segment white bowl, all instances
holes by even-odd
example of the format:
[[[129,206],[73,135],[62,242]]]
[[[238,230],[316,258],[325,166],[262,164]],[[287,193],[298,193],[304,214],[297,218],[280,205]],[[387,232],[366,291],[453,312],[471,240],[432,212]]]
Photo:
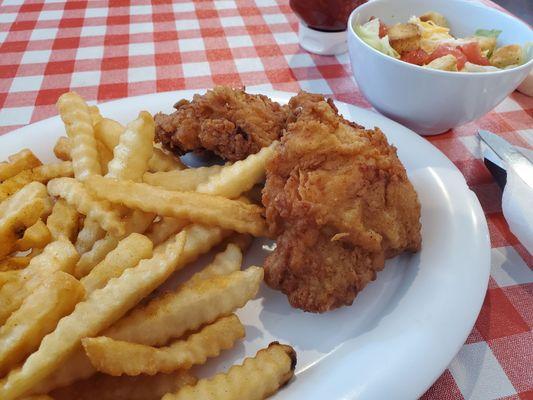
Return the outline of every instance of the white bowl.
[[[526,24],[511,16],[473,1],[453,0],[373,0],[355,9],[350,16],[348,27],[348,44],[352,70],[361,91],[368,100],[378,111],[423,135],[431,135],[438,134],[481,117],[505,99],[526,77],[533,66],[533,59],[519,67],[492,72],[474,73],[453,72],[433,70],[404,62],[385,55],[374,49],[361,40],[353,30],[353,21],[363,23],[374,17],[380,18],[387,24],[405,22],[413,15],[420,15],[427,11],[435,11],[445,15],[450,25],[452,34],[457,37],[471,36],[477,29],[498,29],[502,31],[498,39],[498,46],[510,44],[523,44],[533,40],[533,32]]]

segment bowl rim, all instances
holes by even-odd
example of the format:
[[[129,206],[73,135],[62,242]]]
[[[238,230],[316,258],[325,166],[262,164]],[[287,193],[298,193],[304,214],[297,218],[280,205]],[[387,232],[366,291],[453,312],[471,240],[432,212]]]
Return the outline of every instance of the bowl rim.
[[[384,54],[369,45],[358,36],[353,27],[353,22],[360,12],[376,3],[395,3],[388,0],[370,0],[366,3],[361,5],[353,10],[348,19],[348,34],[353,36],[358,41],[375,53],[384,58],[413,69],[413,70],[424,71],[430,74],[441,75],[445,76],[478,77],[492,76],[512,73],[514,71],[518,72],[526,69],[530,69],[533,65],[533,57],[527,62],[515,67],[508,69],[501,69],[497,71],[474,72],[452,71],[446,71],[428,68],[409,63]],[[531,28],[526,23],[512,15],[507,14],[495,8],[491,8],[481,3],[464,0],[446,0],[450,2],[466,4],[475,8],[482,7],[489,11],[509,19],[531,30]],[[420,3],[424,2],[421,0]]]

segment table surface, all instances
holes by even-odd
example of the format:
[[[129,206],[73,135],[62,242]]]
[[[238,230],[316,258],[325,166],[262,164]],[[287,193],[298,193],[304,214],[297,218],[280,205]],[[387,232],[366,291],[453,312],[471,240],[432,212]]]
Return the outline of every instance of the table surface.
[[[515,15],[520,16],[520,18],[529,24],[533,24],[533,2],[530,0],[494,0],[494,2],[509,11]]]
[[[56,114],[55,101],[64,91],[75,90],[87,99],[98,102],[156,92],[183,89],[208,88],[218,84],[290,91],[306,90],[321,93],[364,108],[370,108],[353,80],[347,54],[335,57],[322,57],[307,53],[297,44],[297,22],[288,5],[288,0],[208,0],[192,2],[184,1],[112,1],[37,1],[4,0],[0,8],[0,134]],[[489,287],[479,318],[465,344],[445,372],[422,398],[430,399],[533,399],[533,294],[533,258],[510,232],[501,211],[501,191],[484,165],[475,133],[480,128],[495,132],[515,144],[529,148],[533,147],[533,99],[516,92],[483,118],[441,135],[429,138],[430,142],[448,156],[463,173],[470,188],[477,194],[487,218],[492,244],[492,261]],[[482,0],[489,6],[497,6],[487,0]]]

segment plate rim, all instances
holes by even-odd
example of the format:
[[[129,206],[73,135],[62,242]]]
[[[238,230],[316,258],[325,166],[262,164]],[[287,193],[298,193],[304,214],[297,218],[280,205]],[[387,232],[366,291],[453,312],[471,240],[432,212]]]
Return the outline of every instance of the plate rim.
[[[376,127],[381,119],[394,128],[409,132],[407,138],[423,148],[431,149],[431,153],[438,154],[438,158],[432,160],[436,165],[440,165],[454,173],[454,179],[458,179],[461,188],[470,198],[468,206],[474,217],[478,222],[477,227],[480,231],[480,241],[483,247],[478,250],[483,260],[480,264],[486,263],[483,274],[486,279],[482,283],[478,291],[479,297],[476,305],[471,313],[470,324],[465,324],[463,340],[455,346],[455,352],[451,353],[444,359],[440,360],[439,365],[431,368],[434,372],[425,374],[432,376],[419,384],[417,389],[410,391],[418,397],[423,394],[438,378],[444,371],[463,345],[475,323],[480,311],[489,281],[490,271],[490,252],[491,248],[488,228],[485,215],[475,194],[468,186],[464,177],[459,170],[440,150],[408,128],[378,113],[342,101],[334,100],[339,109],[354,109],[357,113],[361,113],[368,118],[377,120]],[[193,93],[202,93],[209,89],[191,89],[166,92],[160,92],[111,100],[97,104],[105,109],[114,105],[141,98],[145,102],[150,100],[146,97],[175,96],[181,98],[190,98]],[[25,130],[32,126],[36,131],[42,125],[43,127],[60,118],[56,115],[15,129],[0,136],[0,143],[25,134]],[[258,93],[266,95],[277,100],[281,99],[286,100],[295,94],[294,93],[251,87],[247,89],[251,93]],[[351,388],[347,387],[343,395],[346,399],[355,398],[356,394],[352,393]],[[38,146],[38,142],[26,147]],[[395,143],[395,147],[399,147],[399,143]],[[88,102],[93,105],[97,102]],[[279,396],[283,397],[283,391]]]

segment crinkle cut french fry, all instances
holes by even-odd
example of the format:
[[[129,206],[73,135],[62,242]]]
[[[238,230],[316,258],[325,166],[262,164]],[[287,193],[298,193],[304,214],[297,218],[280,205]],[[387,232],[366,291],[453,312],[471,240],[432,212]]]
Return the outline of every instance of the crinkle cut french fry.
[[[208,252],[211,248],[222,241],[230,232],[217,227],[210,227],[197,224],[190,224],[182,230],[187,233],[187,239],[183,253],[178,266],[178,270],[193,261],[194,261],[201,255]]]
[[[102,262],[94,267],[88,275],[81,279],[81,282],[87,292],[90,293],[105,286],[110,279],[120,276],[126,269],[134,267],[143,259],[152,258],[153,244],[146,236],[135,233],[132,234],[120,241],[115,249],[108,253]]]
[[[83,299],[85,292],[82,285],[72,275],[58,271],[45,279],[44,284],[40,286],[26,298],[18,310],[11,315],[0,329],[0,376],[6,373],[9,369],[13,368],[28,355],[37,349],[43,337],[54,329],[59,319],[71,312],[76,304]]]
[[[78,232],[79,216],[75,208],[67,204],[65,200],[61,199],[58,199],[53,206],[52,212],[48,218],[46,223],[53,240],[57,240],[62,237],[65,237],[71,241],[73,241]]]
[[[96,220],[103,229],[115,236],[119,236],[125,234],[125,226],[118,212],[112,207],[110,203],[104,200],[98,200],[90,193],[82,183],[72,178],[58,178],[50,181],[47,186],[49,193],[53,196],[58,196],[66,200],[68,204],[74,206],[78,212],[85,215],[89,218]]]
[[[51,208],[50,201],[47,199],[37,198],[22,204],[11,213],[0,218],[0,257],[6,256],[17,249],[18,240],[22,238],[26,229],[36,223],[37,220]]]
[[[39,255],[43,252],[43,249],[35,248],[30,251],[30,253],[26,256],[29,257],[31,259]]]
[[[26,229],[23,235],[23,237],[16,242],[16,246],[17,250],[21,251],[25,251],[34,248],[42,248],[48,244],[52,239],[52,237],[50,232],[46,225],[42,220],[38,220],[36,223]]]
[[[116,121],[108,118],[104,118],[95,125],[94,132],[96,139],[100,141],[113,153],[114,147],[118,145],[121,135],[126,129],[123,125]]]
[[[217,254],[212,262],[200,271],[196,273],[182,285],[187,286],[192,286],[203,280],[220,275],[226,275],[236,271],[240,270],[243,258],[242,252],[238,246],[232,243],[230,243],[223,252]]]
[[[34,181],[38,181],[42,183],[48,182],[50,180],[57,177],[72,177],[74,173],[73,172],[73,167],[71,162],[57,162],[59,163],[47,164],[43,165],[32,170],[34,174],[33,179]]]
[[[64,161],[71,161],[71,147],[72,149],[71,140],[67,137],[59,137],[54,147],[53,151],[57,158]],[[98,154],[98,158],[103,172],[107,173],[107,167],[109,162],[113,157],[112,151],[107,148],[100,140],[96,140],[96,146]]]
[[[57,140],[53,150],[55,156],[59,159],[65,161],[71,161],[71,142],[69,138],[64,136],[60,136]]]
[[[134,210],[131,215],[127,217],[125,221],[126,229],[126,234],[120,237],[115,237],[109,234],[98,240],[90,250],[81,255],[80,259],[76,266],[74,273],[76,277],[80,278],[86,275],[100,262],[104,259],[104,257],[118,245],[120,239],[131,233],[143,233],[151,223],[155,216],[154,214],[146,213],[136,210]]]
[[[37,384],[31,389],[30,393],[35,394],[48,393],[55,389],[62,388],[72,384],[77,385],[79,381],[87,379],[94,375],[96,371],[90,362],[85,353],[82,346],[79,346],[77,350],[64,362],[57,368],[45,379]],[[73,398],[79,399],[77,397],[69,397],[69,400]]]
[[[0,217],[3,217],[11,212],[14,208],[18,207],[19,203],[25,201],[27,202],[32,200],[35,198],[43,198],[43,199],[48,197],[46,187],[42,184],[38,182],[32,182],[24,187],[24,188],[15,195],[8,199],[0,202]]]
[[[155,128],[155,124],[151,115],[145,111],[141,111],[137,119],[128,124],[126,130],[121,134],[118,145],[113,148],[113,158],[108,165],[108,172],[106,177],[125,180],[137,181],[141,181],[144,174],[148,168],[148,162],[153,154],[153,144]]]
[[[0,203],[0,257],[6,256],[16,249],[16,241],[22,237],[26,228],[34,224],[44,215],[48,213],[52,207],[51,202],[46,192],[45,186],[38,182],[34,182],[27,185],[14,195]]]
[[[5,284],[14,281],[18,281],[20,275],[20,271],[14,270],[10,270],[6,271],[1,271],[0,274],[0,288]]]
[[[74,92],[69,92],[60,96],[57,103],[59,113],[65,125],[67,135],[71,140],[71,156],[73,164],[74,174],[78,180],[85,180],[88,176],[95,175],[101,175],[101,167],[99,162],[98,155],[90,111],[83,98]]]
[[[228,315],[245,304],[256,295],[263,277],[263,269],[258,267],[251,267],[243,271],[236,271],[228,275],[217,276],[201,281],[194,285],[181,287],[177,290],[154,299],[145,306],[136,308],[132,312],[102,333],[102,335],[120,340],[154,346],[163,345],[170,339],[182,336],[185,332],[198,329],[201,325],[212,322],[222,316]]]
[[[154,186],[159,186],[168,190],[189,191],[194,191],[199,185],[208,181],[212,177],[218,174],[222,171],[223,167],[218,165],[207,167],[203,167],[171,171],[165,172],[145,173],[143,177],[144,182]]]
[[[190,225],[185,228],[187,236],[186,243],[176,269],[177,270],[198,258],[201,254],[205,253],[230,233],[215,227],[205,227],[198,225]],[[250,277],[233,277],[234,282],[229,284],[230,290],[234,286],[238,287],[245,286],[241,292],[228,300],[224,299],[222,303],[222,314],[208,313],[207,320],[201,316],[195,319],[194,328],[189,328],[186,317],[183,322],[177,321],[178,325],[185,323],[183,332],[197,328],[206,323],[212,322],[220,316],[228,314],[245,303],[247,299],[254,296],[258,289],[260,280],[262,280],[262,270],[259,276],[258,271]],[[42,386],[42,393],[54,388],[64,386],[76,380],[86,378],[94,374],[94,369],[83,352],[79,351],[65,362],[50,378],[47,385]],[[90,265],[101,256],[100,260],[104,258],[107,253],[117,246],[118,240],[107,235],[105,238],[97,242],[91,251],[82,255],[76,267],[75,276],[85,276],[79,271],[86,267],[90,270]],[[130,227],[142,230],[142,225],[135,225],[140,221],[146,223],[147,219],[142,221],[143,213],[133,212]],[[193,305],[192,312],[201,311],[203,306]],[[124,331],[130,330],[129,323],[124,323]],[[218,292],[221,297],[224,293],[215,291],[214,297],[216,302]],[[143,333],[142,329],[137,337],[142,338]],[[149,342],[143,344],[154,345]],[[132,324],[137,324],[134,319]],[[136,214],[138,218],[133,218]],[[247,279],[252,281],[247,283]]]
[[[111,280],[106,286],[91,293],[85,301],[79,303],[71,314],[61,319],[55,330],[43,339],[38,350],[28,357],[21,367],[10,372],[8,376],[0,381],[0,398],[7,400],[13,400],[20,396],[27,394],[34,386],[48,376],[79,347],[82,338],[94,336],[125,314],[133,306],[167,279],[175,269],[186,240],[186,234],[181,233],[157,248],[152,259],[141,261],[137,267],[128,269],[119,277]]]
[[[266,225],[262,215],[263,210],[260,206],[245,204],[239,201],[232,200],[222,197],[192,192],[186,192],[170,191],[143,183],[137,183],[129,181],[119,181],[93,176],[87,180],[88,186],[101,197],[111,202],[121,204],[133,209],[140,209],[146,212],[153,212],[159,215],[183,219],[188,219],[194,222],[206,225],[213,225],[243,233],[250,233],[256,236],[266,236]]]
[[[179,270],[198,258],[201,255],[207,252],[215,245],[221,241],[228,233],[228,232],[216,227],[205,227],[200,225],[192,224],[183,229],[180,233],[184,233],[187,238],[182,254],[176,266],[176,270]]]
[[[174,218],[168,217],[162,217],[159,221],[155,222],[148,228],[146,232],[146,236],[152,241],[154,245],[161,243],[167,239],[167,238],[183,229],[186,226],[190,224],[188,220],[179,220]]]
[[[82,254],[74,270],[74,276],[79,279],[80,279],[89,274],[94,267],[104,259],[107,254],[117,247],[120,239],[109,234],[106,234],[102,239],[98,240],[90,250]]]
[[[19,270],[24,268],[28,265],[32,258],[27,256],[13,256],[0,260],[0,272],[8,271],[12,271]]]
[[[201,225],[191,224],[184,228],[188,237],[184,251],[179,263],[178,269],[193,261],[201,255],[208,251],[230,233],[217,227],[205,227]],[[75,277],[82,277],[88,274],[94,266],[102,260],[108,252],[114,249],[118,243],[118,239],[107,234],[104,238],[96,242],[92,249],[82,255],[76,267],[75,272]],[[126,225],[127,232],[132,232],[143,233],[150,223],[150,218],[153,218],[153,214],[145,214],[136,210]],[[158,245],[172,235],[180,230],[181,225],[172,232],[166,231],[166,238],[160,230],[156,236],[153,230],[151,235],[146,235],[152,240],[154,245]],[[135,214],[138,217],[134,218]],[[153,239],[157,237],[158,240]]]
[[[252,400],[262,400],[273,394],[293,377],[296,364],[296,353],[292,347],[273,342],[266,348],[259,351],[255,357],[245,359],[242,365],[236,365],[230,368],[227,373],[220,373],[211,378],[199,380],[196,385],[185,386],[176,393],[163,396],[162,400],[239,400],[243,399]]]
[[[28,202],[21,204],[18,208],[14,208],[13,212],[0,218],[0,257],[6,256],[17,249],[17,241],[22,238],[27,227],[34,225],[38,219],[45,213],[47,209],[51,208],[50,202],[41,198],[35,198]]]
[[[273,142],[270,146],[262,148],[258,153],[250,155],[245,159],[224,167],[220,173],[209,178],[207,182],[202,183],[196,188],[197,192],[222,196],[233,199],[238,197],[243,193],[251,189],[257,183],[264,179],[266,162],[272,157],[275,147],[278,142]]]
[[[78,233],[75,244],[76,249],[80,255],[85,253],[91,249],[95,243],[97,241],[101,239],[106,235],[106,231],[101,228],[99,223],[95,219],[91,218],[85,218],[82,229]]]
[[[16,175],[24,170],[34,168],[41,165],[40,161],[29,149],[24,149],[8,157],[8,161],[4,162],[0,162],[0,182],[1,182],[11,177]]]
[[[37,182],[46,183],[53,178],[62,177],[69,177],[73,176],[73,171],[71,162],[66,161],[53,164],[47,164],[31,169],[23,171],[0,184],[0,201],[14,194],[31,182]]]
[[[186,167],[179,158],[167,153],[156,145],[154,145],[153,154],[148,164],[148,170],[151,172],[161,172],[177,170],[185,169]]]
[[[171,374],[157,374],[153,376],[142,375],[134,377],[114,377],[102,374],[98,374],[88,379],[77,382],[67,387],[55,390],[51,393],[55,400],[138,400],[160,400],[163,395],[169,392],[173,392],[178,390],[183,386],[196,384],[197,379],[185,371],[178,371]]]
[[[108,170],[108,166],[110,162],[113,158],[113,152],[112,152],[103,144],[99,141],[97,140],[96,142],[99,160],[103,174],[107,174]]]
[[[133,343],[115,340],[104,336],[100,337],[83,339],[82,342],[86,353],[97,370],[114,376],[126,375],[133,376],[141,374],[153,375],[159,372],[169,373],[181,369],[188,369],[195,365],[204,364],[208,358],[216,357],[224,350],[232,348],[236,341],[243,338],[245,334],[244,327],[235,314],[222,318],[191,335],[185,340],[177,341],[166,347],[159,348]]]
[[[103,118],[95,127],[95,136],[100,141],[111,151],[118,145],[121,135],[126,129],[123,125],[116,121],[108,118]],[[165,152],[155,145],[153,149],[153,154],[148,163],[148,168],[150,172],[167,171],[186,168],[180,160]]]
[[[131,214],[127,217],[125,221],[126,225],[126,234],[135,233],[144,233],[151,224],[156,216],[154,213],[146,213],[139,210],[132,210]]]
[[[100,113],[99,108],[95,105],[91,105],[93,106],[88,106],[89,111],[91,118],[92,123],[93,127],[95,125],[103,119],[102,115]]]
[[[4,285],[0,288],[0,325],[4,323],[12,312],[18,308],[26,297],[42,284],[44,278],[52,273],[56,271],[60,271],[72,273],[75,264],[79,257],[73,245],[64,238],[46,245],[42,253],[32,258],[28,266],[24,269],[20,271],[18,280]]]

